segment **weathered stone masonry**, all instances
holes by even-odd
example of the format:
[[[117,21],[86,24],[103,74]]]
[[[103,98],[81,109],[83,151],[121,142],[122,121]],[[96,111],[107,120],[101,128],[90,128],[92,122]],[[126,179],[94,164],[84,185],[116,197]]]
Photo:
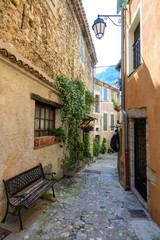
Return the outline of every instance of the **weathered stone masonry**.
[[[12,1],[8,0],[6,1],[2,0],[1,14],[0,18],[2,19],[1,24],[0,38],[2,39],[16,49],[16,51],[32,62],[36,66],[44,72],[51,78],[56,79],[56,75],[62,73],[70,78],[71,74],[71,69],[74,69],[75,78],[79,76],[87,81],[87,78],[90,78],[91,74],[91,67],[89,66],[88,71],[84,70],[84,67],[80,60],[80,35],[82,35],[89,50],[89,52],[85,49],[85,67],[88,63],[90,66],[91,57],[94,65],[96,61],[96,58],[92,42],[88,32],[88,25],[84,23],[85,14],[81,6],[80,1],[74,1],[74,4],[71,0],[65,1],[55,1],[55,7],[50,0],[40,1],[33,0],[32,9],[30,9],[31,5],[30,1],[25,0],[25,12],[23,26],[21,30],[23,7],[23,1]],[[78,20],[76,14],[80,14]],[[82,19],[84,19],[82,23]]]

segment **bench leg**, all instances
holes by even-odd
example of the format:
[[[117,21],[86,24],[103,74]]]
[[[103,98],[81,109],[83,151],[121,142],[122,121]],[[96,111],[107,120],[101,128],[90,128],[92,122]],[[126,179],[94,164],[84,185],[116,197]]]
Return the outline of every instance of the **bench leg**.
[[[6,213],[2,221],[2,223],[4,223],[6,219],[8,213],[9,207],[9,205],[7,201],[7,206]]]
[[[23,227],[21,215],[21,208],[18,209],[18,213],[20,224],[20,229],[23,230]]]
[[[53,196],[55,199],[55,194],[53,186],[52,187]]]

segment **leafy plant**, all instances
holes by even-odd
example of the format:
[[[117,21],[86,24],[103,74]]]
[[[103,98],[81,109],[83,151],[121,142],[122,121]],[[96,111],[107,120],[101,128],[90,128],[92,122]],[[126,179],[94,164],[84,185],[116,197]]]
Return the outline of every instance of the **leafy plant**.
[[[88,132],[84,132],[83,135],[83,144],[84,142],[83,154],[84,158],[88,158],[92,159],[91,153],[90,150],[90,133]]]
[[[85,110],[87,114],[88,112],[88,115],[91,111],[91,107],[95,104],[95,100],[93,95],[89,90],[85,90]]]
[[[114,153],[115,152],[110,146],[108,149],[108,153]]]
[[[64,130],[63,131],[62,127],[60,127],[58,128],[51,129],[49,128],[47,129],[51,135],[54,135],[58,137],[58,141],[61,142],[65,142],[66,140],[66,134]]]
[[[101,152],[103,155],[106,151],[106,139],[104,137],[101,145]]]
[[[83,158],[83,147],[84,145],[82,141],[81,143],[80,132],[81,124],[86,116],[85,99],[85,88],[84,83],[80,80],[79,79],[73,80],[66,77],[62,75],[61,75],[57,77],[57,79],[56,83],[62,91],[62,97],[63,105],[61,109],[60,108],[61,114],[61,118],[62,126],[67,124],[68,128],[68,132],[66,136],[67,148],[69,151],[69,156],[64,159],[63,162],[62,167],[69,166],[70,166],[70,169],[75,170],[79,169],[79,163]]]
[[[99,143],[98,139],[95,138],[93,141],[93,156],[96,156],[94,157],[98,156],[99,152]]]
[[[116,108],[120,106],[119,102],[118,104],[114,99],[110,100],[112,101],[115,111],[116,109]]]

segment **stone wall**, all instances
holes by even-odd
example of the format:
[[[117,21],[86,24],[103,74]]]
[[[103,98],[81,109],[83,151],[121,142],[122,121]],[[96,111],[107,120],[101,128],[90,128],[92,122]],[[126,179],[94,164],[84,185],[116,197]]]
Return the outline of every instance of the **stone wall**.
[[[49,0],[34,0],[31,7],[31,1],[25,0],[25,6],[22,1],[16,0],[2,0],[0,15],[1,20],[0,25],[0,39],[7,43],[24,57],[32,62],[36,66],[50,77],[56,80],[57,74],[63,74],[68,77],[74,76],[75,78],[79,77],[86,82],[87,88],[91,89],[91,84],[87,82],[91,82],[91,62],[95,61],[88,50],[88,46],[86,41],[87,37],[81,32],[81,28],[78,21],[72,5],[69,0],[63,1],[56,0],[55,5]],[[83,64],[80,55],[80,36],[83,36],[85,49],[85,60]],[[23,11],[24,13],[24,19],[23,16]]]

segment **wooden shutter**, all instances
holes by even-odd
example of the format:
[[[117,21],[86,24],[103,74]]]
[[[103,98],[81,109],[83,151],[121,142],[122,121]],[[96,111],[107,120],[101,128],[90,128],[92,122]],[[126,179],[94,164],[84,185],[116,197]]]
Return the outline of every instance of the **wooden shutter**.
[[[117,0],[117,14],[123,9],[128,2],[128,0]]]
[[[111,130],[114,130],[114,114],[111,114]]]
[[[107,131],[107,113],[104,113],[103,116],[103,130],[106,131]]]

